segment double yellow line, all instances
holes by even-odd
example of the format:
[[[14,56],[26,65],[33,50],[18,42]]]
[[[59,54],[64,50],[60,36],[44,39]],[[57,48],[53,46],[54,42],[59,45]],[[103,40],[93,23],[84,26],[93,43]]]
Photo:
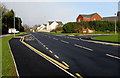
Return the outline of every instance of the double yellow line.
[[[50,60],[55,63],[61,67],[65,69],[69,69],[68,65],[66,66],[52,58],[43,53],[31,46],[25,42],[24,41],[24,36],[21,41],[21,42],[31,49],[33,50],[44,57]]]
[[[21,42],[31,49],[39,54],[45,58],[53,62],[64,69],[69,69],[70,66],[66,63],[63,61],[61,62],[63,63],[61,63],[54,59],[41,52],[30,45],[25,42],[24,41],[24,37],[22,37],[21,40]],[[79,73],[75,73],[75,75],[79,77],[79,78],[83,78]],[[51,49],[50,51],[52,52]]]

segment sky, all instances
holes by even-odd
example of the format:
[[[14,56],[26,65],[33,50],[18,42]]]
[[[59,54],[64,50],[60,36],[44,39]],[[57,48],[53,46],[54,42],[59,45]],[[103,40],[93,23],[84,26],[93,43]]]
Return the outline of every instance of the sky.
[[[75,22],[78,15],[81,14],[87,14],[98,13],[101,17],[114,16],[114,14],[118,11],[118,2],[4,2],[4,3],[10,11],[10,9],[13,9],[15,12],[16,16],[20,17],[22,19],[23,23],[24,24],[28,24],[26,25],[32,26],[36,24],[39,25],[43,24],[47,24],[48,21],[62,21],[64,23],[71,22]],[[119,9],[120,7],[119,5]],[[119,4],[120,5],[120,2]]]

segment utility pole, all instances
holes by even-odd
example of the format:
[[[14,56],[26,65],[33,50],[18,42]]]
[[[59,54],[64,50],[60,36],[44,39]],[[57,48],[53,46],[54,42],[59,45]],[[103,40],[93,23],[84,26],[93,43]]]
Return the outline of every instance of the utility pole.
[[[115,34],[117,34],[116,27],[117,27],[116,24],[116,17],[115,20]],[[116,16],[116,13],[115,14]]]
[[[14,13],[14,31],[15,29],[15,11]],[[15,36],[15,30],[14,32],[14,38]]]

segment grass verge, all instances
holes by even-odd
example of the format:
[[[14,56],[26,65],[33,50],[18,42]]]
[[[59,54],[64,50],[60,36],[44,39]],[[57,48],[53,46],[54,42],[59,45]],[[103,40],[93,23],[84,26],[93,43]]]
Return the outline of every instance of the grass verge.
[[[62,33],[62,31],[57,31],[59,32],[49,32],[49,33],[62,35],[86,35],[99,34],[114,34],[114,32],[105,32],[97,31],[94,33]],[[117,33],[120,34],[120,32]]]
[[[108,36],[102,36],[96,37],[92,37],[92,39],[105,41],[118,42],[120,42],[120,35],[110,35]]]
[[[0,39],[1,41],[2,39],[2,48],[1,46],[2,50],[1,52],[3,53],[1,53],[0,54],[2,54],[2,76],[6,77],[10,76],[8,77],[13,76],[17,76],[14,64],[10,51],[9,45],[8,44],[8,40],[9,40],[14,37],[13,35]],[[23,32],[19,34],[16,34],[16,36],[21,35],[23,35],[25,33]]]

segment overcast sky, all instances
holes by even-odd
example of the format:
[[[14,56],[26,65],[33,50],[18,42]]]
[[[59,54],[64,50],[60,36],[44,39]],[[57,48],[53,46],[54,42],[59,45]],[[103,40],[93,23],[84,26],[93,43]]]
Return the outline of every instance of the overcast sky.
[[[114,16],[114,15],[118,10],[118,2],[4,2],[4,3],[7,7],[9,9],[13,9],[15,11],[16,15],[17,16],[22,18],[23,24],[29,24],[27,25],[32,26],[36,24],[46,24],[48,20],[49,21],[53,20],[56,21],[62,21],[64,23],[72,21],[70,22],[72,22],[76,21],[76,17],[80,14],[87,14],[96,13],[96,12],[100,15],[102,16],[100,17]]]

